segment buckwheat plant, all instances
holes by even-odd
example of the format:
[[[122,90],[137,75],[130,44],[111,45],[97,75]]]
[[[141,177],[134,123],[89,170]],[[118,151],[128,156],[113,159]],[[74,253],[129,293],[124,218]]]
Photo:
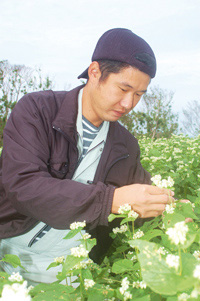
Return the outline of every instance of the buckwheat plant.
[[[102,301],[132,300],[151,301],[157,300],[164,301],[172,301],[187,300],[191,301],[200,300],[200,172],[200,137],[192,138],[173,135],[171,139],[158,139],[154,141],[147,138],[139,140],[141,151],[141,160],[143,167],[152,174],[153,185],[173,190],[177,201],[167,205],[162,215],[151,219],[141,219],[136,212],[132,210],[131,206],[124,201],[124,205],[119,208],[118,214],[110,214],[109,219],[110,238],[106,237],[106,243],[96,247],[97,254],[102,255],[98,263],[94,262],[90,257],[95,254],[93,248],[96,244],[96,240],[86,230],[86,221],[76,221],[70,225],[70,229],[65,239],[78,239],[78,245],[71,249],[71,254],[66,257],[62,256],[55,258],[53,263],[48,268],[58,267],[60,270],[57,276],[57,282],[50,284],[40,284],[27,293],[27,287],[19,274],[10,275],[4,272],[0,272],[0,300],[8,300],[6,295],[12,294],[12,300],[18,300],[14,294],[12,285],[16,284],[15,289],[23,287],[25,292],[24,300],[42,300],[47,301],[51,300]],[[21,268],[20,260],[13,255],[7,255],[1,260]],[[98,233],[107,236],[108,228],[98,227]],[[107,251],[103,253],[109,240],[110,245]],[[182,203],[184,199],[191,200],[186,202]],[[187,222],[189,217],[191,222]]]

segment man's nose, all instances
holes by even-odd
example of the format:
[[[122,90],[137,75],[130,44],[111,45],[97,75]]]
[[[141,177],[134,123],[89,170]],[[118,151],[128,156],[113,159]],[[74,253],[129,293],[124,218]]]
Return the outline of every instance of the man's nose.
[[[129,96],[127,96],[123,98],[120,103],[122,107],[126,109],[127,110],[128,110],[132,109],[133,105],[133,98]]]

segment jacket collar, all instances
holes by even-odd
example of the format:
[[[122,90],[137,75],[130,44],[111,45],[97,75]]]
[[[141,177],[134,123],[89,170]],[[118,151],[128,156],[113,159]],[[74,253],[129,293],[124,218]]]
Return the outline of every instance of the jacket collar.
[[[52,123],[52,126],[61,131],[70,138],[76,141],[76,122],[78,111],[78,96],[80,89],[81,89],[86,85],[82,85],[80,86],[79,86],[74,89],[67,92],[66,93],[65,97],[57,113],[55,118]]]
[[[66,93],[66,95],[55,118],[52,123],[52,125],[59,129],[71,139],[73,140],[73,142],[77,141],[77,136],[76,123],[78,111],[78,97],[79,91],[86,85],[81,85]],[[110,122],[110,125],[106,143],[104,150],[104,152],[106,151],[108,156],[112,149],[112,154],[115,154],[114,158],[121,155],[128,152],[127,148],[124,141],[125,141],[124,137],[124,131],[122,131],[122,126],[117,122]]]

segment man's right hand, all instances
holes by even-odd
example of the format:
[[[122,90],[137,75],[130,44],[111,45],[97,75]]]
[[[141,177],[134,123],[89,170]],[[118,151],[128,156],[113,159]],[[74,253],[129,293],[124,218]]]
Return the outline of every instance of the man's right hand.
[[[117,214],[120,206],[124,204],[130,204],[133,210],[138,213],[141,218],[155,217],[162,214],[165,209],[166,204],[169,204],[174,201],[174,192],[170,190],[149,185],[143,184],[133,184],[125,186],[118,188],[116,188],[114,194],[112,207],[111,212]]]

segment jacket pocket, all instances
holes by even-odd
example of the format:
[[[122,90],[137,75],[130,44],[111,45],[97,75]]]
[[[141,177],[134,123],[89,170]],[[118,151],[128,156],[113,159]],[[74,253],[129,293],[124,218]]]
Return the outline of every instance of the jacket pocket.
[[[59,163],[52,160],[50,160],[48,164],[48,170],[52,177],[56,178],[63,179],[65,178],[69,170],[69,167],[68,162],[65,162]]]

